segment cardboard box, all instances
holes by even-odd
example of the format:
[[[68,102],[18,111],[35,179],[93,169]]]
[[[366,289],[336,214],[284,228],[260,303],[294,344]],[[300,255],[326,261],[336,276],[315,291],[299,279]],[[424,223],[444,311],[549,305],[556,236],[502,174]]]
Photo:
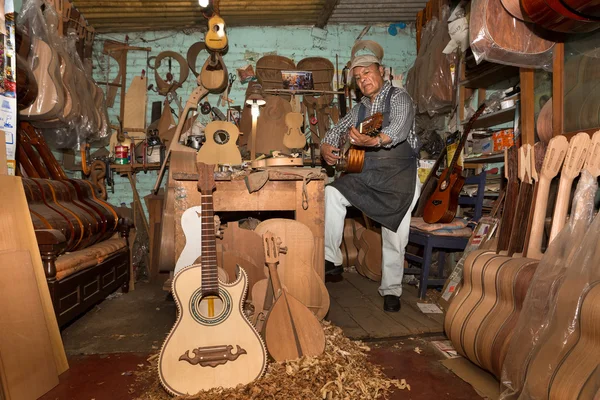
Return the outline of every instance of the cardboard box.
[[[489,153],[494,152],[494,141],[492,136],[485,138],[473,139],[472,144],[472,153],[476,154]]]
[[[505,129],[494,132],[493,136],[494,148],[493,152],[498,152],[511,147],[514,143],[514,131],[513,127],[508,129]]]

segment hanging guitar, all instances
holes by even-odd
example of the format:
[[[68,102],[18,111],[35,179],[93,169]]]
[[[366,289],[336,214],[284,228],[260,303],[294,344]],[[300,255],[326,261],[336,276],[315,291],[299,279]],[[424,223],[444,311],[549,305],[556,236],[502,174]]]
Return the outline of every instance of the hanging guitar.
[[[335,167],[337,171],[349,173],[357,173],[362,171],[364,163],[365,153],[365,148],[359,146],[351,145],[348,139],[348,135],[342,135],[338,148],[340,152],[341,157],[337,162]],[[375,113],[362,122],[359,127],[359,132],[374,137],[379,134],[383,120],[383,115],[380,113]]]
[[[200,222],[202,227],[201,238],[201,264],[192,265],[181,270],[174,278],[172,284],[172,291],[179,312],[176,323],[166,339],[160,353],[158,368],[160,380],[168,392],[174,395],[190,395],[216,387],[230,388],[249,383],[263,374],[266,366],[266,351],[261,338],[243,312],[243,304],[247,293],[248,275],[242,268],[238,266],[236,281],[231,283],[223,283],[218,277],[212,191],[215,187],[214,176],[214,165],[197,163],[199,176],[198,185],[201,192],[202,205]]]
[[[458,197],[466,179],[462,175],[462,167],[457,164],[469,133],[473,124],[483,112],[486,104],[482,104],[468,122],[456,149],[450,165],[442,172],[437,187],[428,200],[423,211],[423,218],[426,223],[450,223],[455,217],[458,205]]]
[[[222,51],[228,47],[228,41],[225,24],[224,20],[218,15],[214,14],[208,21],[208,30],[205,36],[205,44],[208,49],[213,51],[218,52]]]

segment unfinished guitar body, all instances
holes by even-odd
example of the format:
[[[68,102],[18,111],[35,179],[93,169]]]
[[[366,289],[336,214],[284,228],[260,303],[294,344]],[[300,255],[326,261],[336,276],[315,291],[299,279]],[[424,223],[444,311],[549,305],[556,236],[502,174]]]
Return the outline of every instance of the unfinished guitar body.
[[[206,142],[202,146],[198,152],[197,156],[197,160],[209,164],[221,164],[240,165],[242,161],[241,155],[236,144],[239,133],[238,128],[232,122],[218,121],[213,121],[206,126],[205,131]]]
[[[214,317],[208,317],[207,300],[202,300],[199,284],[202,280],[201,265],[193,265],[185,269],[173,279],[172,289],[179,312],[176,323],[166,339],[160,354],[158,367],[160,380],[169,393],[176,395],[192,395],[200,391],[218,387],[229,388],[248,383],[261,376],[266,366],[266,355],[264,346],[261,338],[244,314],[242,309],[247,289],[247,275],[243,269],[239,270],[237,280],[230,284],[219,282],[219,299],[214,300]]]

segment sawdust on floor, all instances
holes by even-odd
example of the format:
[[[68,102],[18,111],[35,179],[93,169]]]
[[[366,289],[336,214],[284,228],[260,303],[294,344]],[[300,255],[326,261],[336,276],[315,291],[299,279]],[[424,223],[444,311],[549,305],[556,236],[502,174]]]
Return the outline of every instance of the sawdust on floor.
[[[327,399],[370,399],[387,398],[393,387],[403,390],[411,390],[405,381],[390,379],[383,374],[380,367],[369,362],[366,353],[371,349],[360,341],[353,341],[345,337],[341,329],[326,321],[322,321],[326,339],[325,352],[318,357],[303,357],[299,359],[283,362],[269,362],[265,376],[249,384],[230,389],[213,389],[192,396],[178,397],[178,399],[210,400],[225,399],[232,400],[245,399]],[[152,400],[172,399],[162,387],[159,381],[157,369],[158,353],[148,358],[149,366],[136,373],[138,381],[149,389],[137,399]]]

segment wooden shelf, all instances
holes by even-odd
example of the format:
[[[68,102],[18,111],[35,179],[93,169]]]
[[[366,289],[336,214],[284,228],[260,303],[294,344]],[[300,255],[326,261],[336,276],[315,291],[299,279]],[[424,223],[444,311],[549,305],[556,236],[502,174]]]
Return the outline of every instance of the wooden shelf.
[[[515,114],[516,106],[514,106],[509,108],[500,110],[495,112],[484,115],[478,118],[472,125],[472,129],[486,128],[513,121]],[[462,124],[465,124],[469,121],[463,121]]]
[[[498,153],[485,154],[479,157],[465,158],[464,160],[465,168],[467,164],[480,164],[489,163],[504,162],[504,152],[496,152]]]
[[[111,169],[119,173],[135,172],[141,170],[158,170],[162,167],[160,163],[147,163],[144,169],[144,164],[140,163],[126,164],[111,164]]]
[[[507,88],[514,85],[509,79],[519,77],[519,68],[511,66],[485,62],[472,69],[467,69],[465,72],[465,79],[460,81],[460,85],[465,87],[474,89],[481,88],[487,88],[493,85],[498,85],[498,88]]]

